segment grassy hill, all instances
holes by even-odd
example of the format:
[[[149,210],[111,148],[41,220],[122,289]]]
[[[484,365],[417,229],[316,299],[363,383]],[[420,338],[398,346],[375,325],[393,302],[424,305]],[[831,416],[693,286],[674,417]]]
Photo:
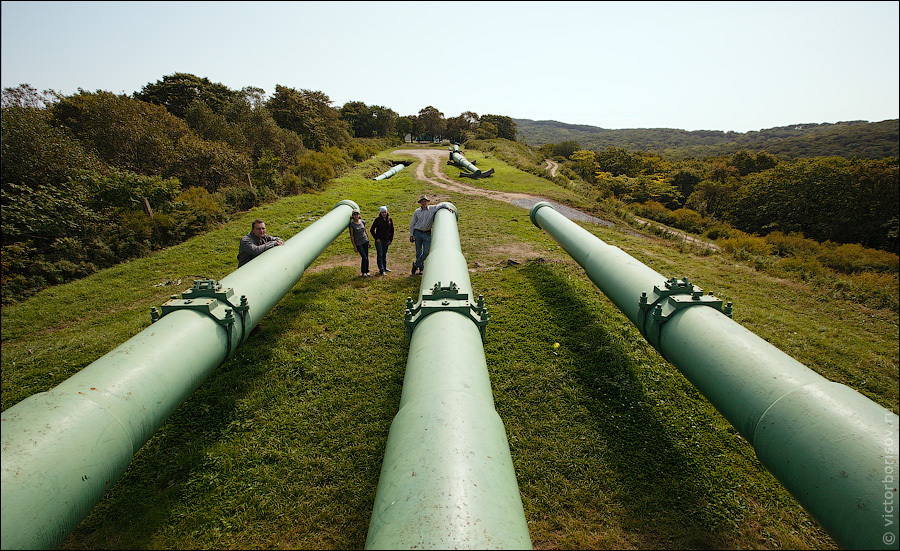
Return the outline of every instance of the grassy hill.
[[[358,202],[368,222],[381,204],[389,205],[399,233],[388,254],[388,277],[359,278],[358,259],[345,232],[326,249],[263,322],[265,327],[217,369],[137,454],[129,470],[61,547],[66,549],[253,548],[352,549],[364,545],[389,428],[399,404],[408,349],[403,318],[406,297],[418,295],[419,278],[408,275],[414,252],[403,232],[423,190],[458,206],[460,239],[475,294],[483,294],[491,315],[484,348],[497,410],[505,425],[534,548],[835,548],[832,541],[758,462],[752,449],[672,365],[665,361],[547,234],[533,226],[525,209],[486,198],[446,191],[415,180],[415,165],[384,181],[372,182],[373,164],[396,158],[386,151],[330,184],[324,192],[289,197],[255,210],[177,246],[44,291],[25,302],[2,308],[2,409],[28,396],[51,388],[151,324],[149,311],[200,278],[221,279],[236,268],[237,243],[255,217],[264,218],[270,234],[290,238],[346,198]],[[829,290],[768,276],[734,257],[635,232],[583,223],[592,234],[620,248],[666,277],[685,277],[735,305],[733,319],[814,370],[898,412],[898,316],[894,311],[827,299]],[[496,168],[501,177],[476,181],[478,186],[546,189],[548,181],[516,170],[494,156],[479,159],[479,168]],[[554,198],[577,206],[579,196],[561,188]]]
[[[535,147],[545,144],[574,140],[584,149],[601,150],[612,147],[661,153],[675,159],[691,156],[698,157],[729,155],[741,150],[756,152],[763,151],[785,158],[836,156],[878,159],[890,156],[900,156],[900,120],[895,119],[878,122],[856,121],[816,124],[798,124],[742,133],[701,130],[691,131],[672,129],[607,129],[586,125],[567,124],[555,121],[535,121],[527,119],[514,119],[519,133],[524,135],[526,143]]]

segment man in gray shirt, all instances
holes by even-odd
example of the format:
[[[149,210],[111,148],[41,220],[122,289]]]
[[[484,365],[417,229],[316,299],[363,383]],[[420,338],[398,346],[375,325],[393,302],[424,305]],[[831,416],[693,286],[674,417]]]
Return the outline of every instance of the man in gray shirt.
[[[267,250],[273,247],[283,245],[284,241],[281,238],[267,235],[265,222],[260,219],[253,220],[251,232],[247,235],[241,238],[239,245],[239,251],[237,256],[239,268]]]
[[[412,266],[411,274],[414,275],[418,272],[420,275],[424,270],[424,262],[430,251],[431,235],[432,227],[436,211],[445,208],[454,213],[454,211],[448,202],[443,202],[429,207],[430,198],[424,194],[417,199],[421,207],[414,212],[410,225],[410,242],[415,244],[416,254],[416,258]]]

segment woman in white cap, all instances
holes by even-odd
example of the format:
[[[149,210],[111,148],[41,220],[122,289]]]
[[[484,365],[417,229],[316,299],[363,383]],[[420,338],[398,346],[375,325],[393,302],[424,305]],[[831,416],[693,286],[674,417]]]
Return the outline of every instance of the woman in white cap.
[[[391,271],[386,264],[386,255],[394,235],[394,228],[393,221],[388,211],[387,205],[379,207],[379,214],[373,222],[370,229],[372,237],[375,241],[376,255],[376,260],[379,271],[382,276]]]
[[[370,277],[369,270],[369,261],[368,256],[369,240],[365,222],[361,219],[359,209],[353,209],[348,227],[350,234],[351,242],[354,248],[361,256],[361,267],[362,277]]]

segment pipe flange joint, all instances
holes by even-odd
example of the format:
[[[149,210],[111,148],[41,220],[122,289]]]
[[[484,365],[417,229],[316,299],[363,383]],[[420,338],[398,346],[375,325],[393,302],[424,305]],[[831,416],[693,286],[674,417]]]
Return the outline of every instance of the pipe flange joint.
[[[422,294],[422,298],[418,304],[413,304],[411,297],[407,297],[404,319],[404,323],[407,328],[407,335],[409,340],[415,327],[422,319],[433,313],[444,311],[451,311],[456,312],[468,318],[475,323],[479,330],[483,344],[485,340],[485,328],[489,319],[483,295],[479,295],[476,303],[473,305],[468,294],[460,292],[456,283],[452,282],[447,286],[441,286],[440,282],[436,282],[430,293],[426,292]]]
[[[705,295],[702,289],[690,283],[686,276],[681,280],[673,278],[666,281],[663,287],[655,285],[653,291],[653,296],[649,297],[646,292],[642,292],[639,301],[639,309],[642,320],[638,327],[644,337],[655,346],[659,341],[659,335],[662,325],[672,317],[678,311],[694,306],[708,306],[720,311],[731,319],[732,313],[732,302],[723,305],[723,301],[713,296],[712,291]]]
[[[155,307],[151,308],[151,322],[155,322],[170,313],[179,310],[190,310],[197,311],[210,317],[226,331],[226,357],[230,356],[238,346],[246,340],[248,333],[246,329],[249,306],[246,296],[242,294],[238,306],[231,303],[234,292],[232,288],[224,288],[217,280],[194,280],[192,288],[183,292],[180,299],[172,295],[169,301],[163,304],[160,312]],[[240,316],[241,320],[241,333],[237,339],[233,339],[235,315]]]

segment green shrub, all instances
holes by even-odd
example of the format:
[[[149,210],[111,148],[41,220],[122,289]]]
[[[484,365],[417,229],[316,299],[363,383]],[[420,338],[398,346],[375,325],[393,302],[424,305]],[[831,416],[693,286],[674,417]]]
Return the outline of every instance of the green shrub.
[[[801,256],[815,256],[821,251],[821,245],[817,242],[811,239],[805,238],[802,233],[796,232],[792,232],[787,235],[780,231],[773,231],[763,238],[773,246],[773,253],[780,257]]]
[[[690,209],[680,208],[670,213],[674,219],[673,226],[692,233],[698,234],[702,232],[705,226],[708,221],[700,214]]]
[[[844,291],[845,298],[876,308],[882,307],[891,309],[895,312],[899,311],[898,304],[898,277],[897,273],[860,272],[849,275],[849,286]]]
[[[228,186],[220,190],[225,202],[230,212],[241,211],[246,211],[252,208],[260,205],[260,200],[256,191],[251,188],[239,186]]]
[[[898,254],[878,250],[865,248],[858,244],[846,244],[838,245],[827,240],[821,248],[819,256],[823,264],[839,272],[849,274],[867,271],[887,272],[898,273]]]
[[[795,274],[805,281],[809,281],[819,277],[825,272],[825,269],[817,259],[806,256],[788,256],[776,264],[783,271]]]
[[[774,248],[763,238],[746,234],[742,236],[732,237],[717,240],[719,245],[728,252],[735,253],[746,253],[757,256],[767,256],[772,254]]]
[[[215,225],[225,220],[225,209],[218,195],[210,194],[206,189],[198,187],[190,187],[179,195],[176,199],[177,207],[177,213],[179,218],[178,235],[185,238],[202,233]]]
[[[304,189],[320,191],[324,189],[328,181],[336,177],[336,172],[329,156],[324,153],[315,151],[311,151],[303,154],[298,158],[296,165],[289,169],[290,173],[300,178]]]

